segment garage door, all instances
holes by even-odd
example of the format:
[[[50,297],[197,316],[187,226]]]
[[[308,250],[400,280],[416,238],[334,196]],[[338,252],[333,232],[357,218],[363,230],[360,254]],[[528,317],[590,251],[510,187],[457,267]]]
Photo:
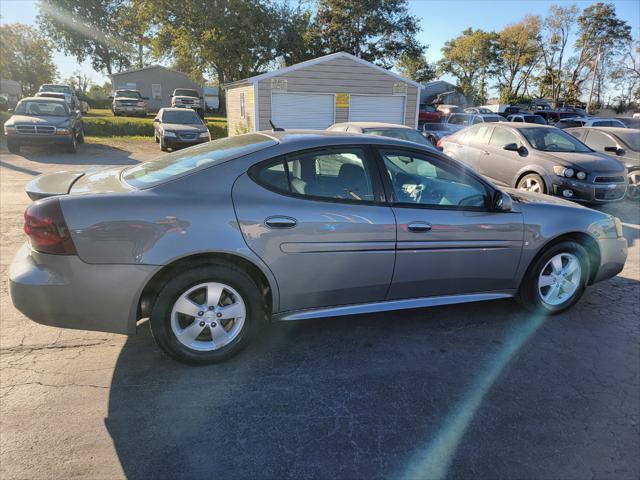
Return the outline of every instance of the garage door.
[[[404,124],[404,110],[405,96],[398,96],[350,95],[349,121],[367,121],[400,124]]]
[[[334,96],[321,94],[302,94],[272,93],[272,120],[275,126],[287,129],[325,129],[334,123]]]

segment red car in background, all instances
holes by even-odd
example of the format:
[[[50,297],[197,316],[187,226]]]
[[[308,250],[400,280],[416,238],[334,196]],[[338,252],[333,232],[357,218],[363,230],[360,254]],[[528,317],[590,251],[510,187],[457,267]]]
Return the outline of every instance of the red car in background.
[[[443,113],[437,109],[434,105],[420,104],[419,107],[419,113],[418,120],[420,124],[425,123],[437,123],[442,121]]]

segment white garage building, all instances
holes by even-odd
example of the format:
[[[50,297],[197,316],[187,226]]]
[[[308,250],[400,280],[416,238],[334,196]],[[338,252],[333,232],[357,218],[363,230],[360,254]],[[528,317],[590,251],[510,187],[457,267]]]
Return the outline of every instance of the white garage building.
[[[419,90],[420,84],[366,61],[344,52],[339,52],[225,85],[228,128],[229,136],[253,131],[270,129],[270,120],[278,127],[289,129],[324,129],[336,122],[357,121],[376,121],[417,127]]]

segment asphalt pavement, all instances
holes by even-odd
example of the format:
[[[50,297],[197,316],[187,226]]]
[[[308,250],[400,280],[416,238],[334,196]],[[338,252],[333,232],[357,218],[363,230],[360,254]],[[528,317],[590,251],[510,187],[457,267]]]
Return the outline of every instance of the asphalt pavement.
[[[30,322],[12,307],[7,290],[8,265],[23,241],[22,214],[29,202],[23,185],[40,172],[83,169],[90,165],[133,164],[157,156],[157,145],[146,142],[122,142],[114,146],[82,145],[77,155],[28,148],[19,156],[0,151],[0,479],[90,478],[253,479],[316,478],[365,479],[636,479],[640,477],[640,207],[627,202],[602,208],[622,218],[630,247],[628,264],[618,277],[589,288],[575,309],[548,319],[525,313],[510,300],[273,325],[258,342],[227,363],[206,367],[188,367],[170,360],[156,348],[145,323],[134,337],[51,328]]]

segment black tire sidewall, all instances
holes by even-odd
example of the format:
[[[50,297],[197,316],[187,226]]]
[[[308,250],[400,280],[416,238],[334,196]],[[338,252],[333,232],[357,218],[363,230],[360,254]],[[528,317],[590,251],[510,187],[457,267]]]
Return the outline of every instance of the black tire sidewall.
[[[85,140],[84,135],[84,129],[83,125],[80,125],[80,129],[77,137],[77,141],[79,144],[83,144]]]
[[[532,264],[526,274],[521,286],[518,296],[518,300],[523,306],[529,310],[546,315],[556,314],[566,310],[578,302],[584,292],[590,273],[590,269],[588,252],[583,246],[576,242],[570,241],[562,241],[549,246]],[[575,255],[581,263],[581,275],[580,284],[574,294],[570,299],[559,305],[551,306],[543,302],[538,291],[538,278],[542,269],[550,259],[560,253],[569,253]]]
[[[14,141],[7,140],[7,147],[10,153],[20,153],[21,145],[18,143],[12,142]]]
[[[248,274],[230,265],[220,264],[208,264],[188,270],[176,276],[167,282],[160,292],[151,311],[150,322],[152,335],[162,350],[176,360],[189,364],[203,365],[221,362],[233,356],[242,350],[251,340],[265,322],[265,316],[263,302],[258,286]],[[229,285],[239,293],[243,300],[247,312],[242,330],[230,343],[218,350],[207,352],[202,352],[189,349],[177,340],[171,328],[171,311],[176,300],[183,293],[194,286],[206,282],[219,282]]]

